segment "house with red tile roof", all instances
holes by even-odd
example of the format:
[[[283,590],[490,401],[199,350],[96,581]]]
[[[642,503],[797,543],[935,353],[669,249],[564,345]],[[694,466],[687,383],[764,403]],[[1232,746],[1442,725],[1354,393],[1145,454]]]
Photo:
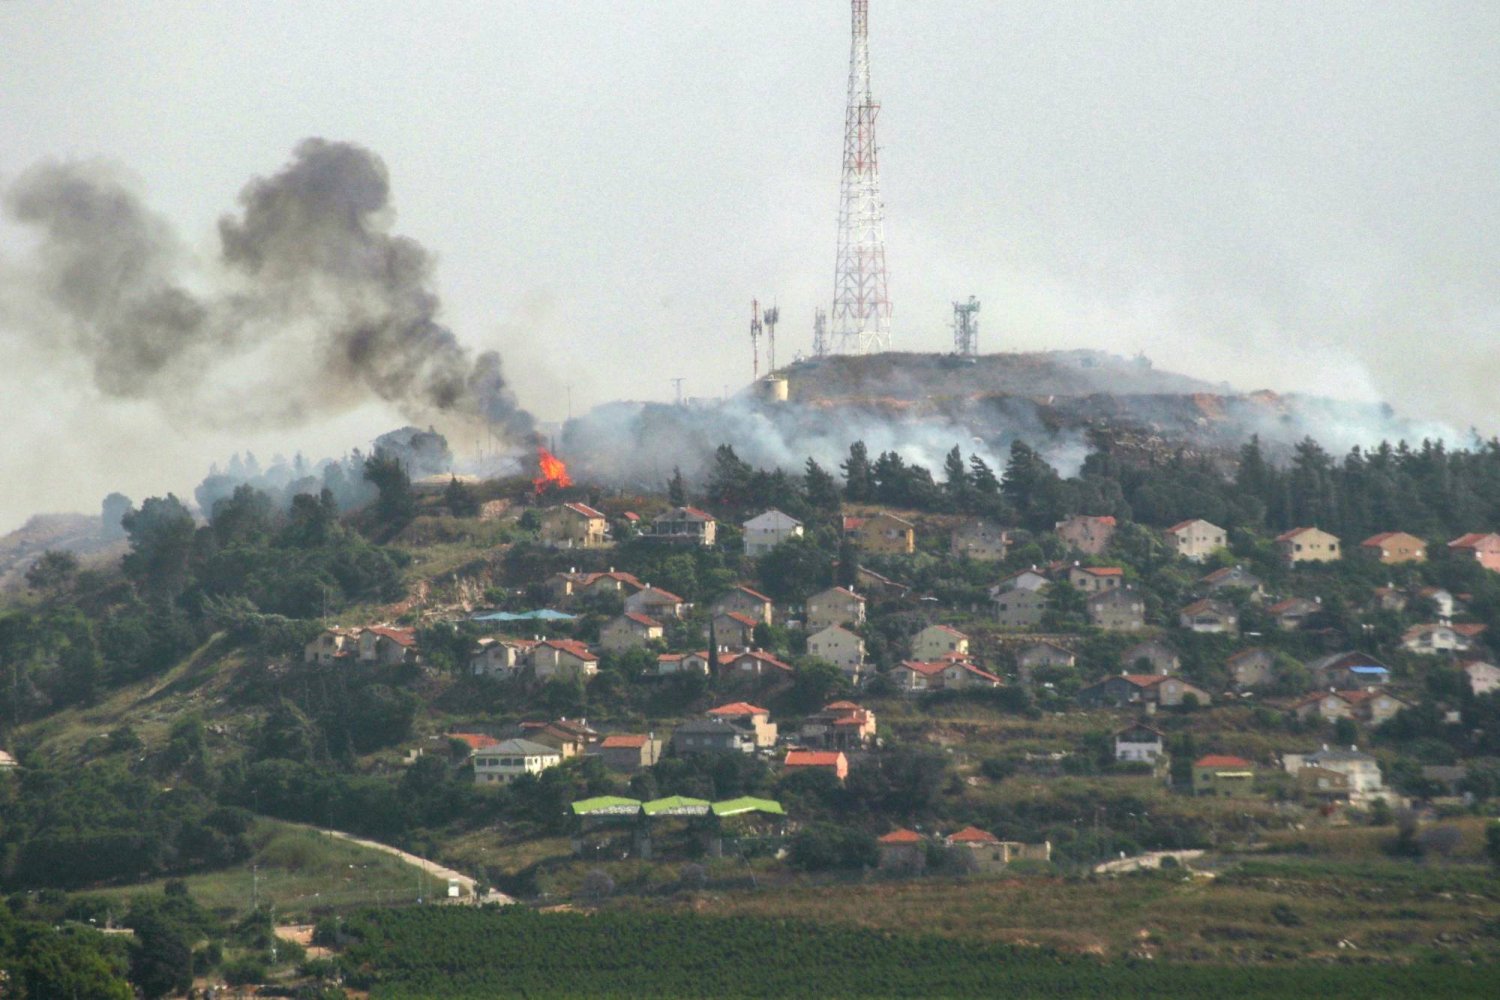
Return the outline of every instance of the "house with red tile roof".
[[[649,584],[625,598],[624,609],[628,612],[635,612],[648,615],[659,620],[683,618],[688,608],[686,601],[682,597]]]
[[[954,653],[968,657],[970,650],[970,637],[952,626],[941,624],[933,624],[924,628],[913,637],[911,645],[911,654],[913,659],[922,660],[932,660]]]
[[[960,859],[961,867],[974,871],[999,871],[1016,860],[1051,860],[1051,842],[1034,845],[1002,840],[990,832],[969,826],[944,838],[944,844],[952,858]]]
[[[537,642],[531,651],[530,658],[533,671],[538,680],[547,680],[556,677],[590,677],[598,673],[598,657],[582,642],[569,639],[548,639]]]
[[[1068,582],[1076,589],[1086,594],[1091,594],[1123,586],[1124,582],[1124,571],[1121,567],[1103,566],[1084,566],[1076,564],[1069,569],[1067,576]]]
[[[609,542],[607,517],[601,512],[583,503],[566,503],[548,509],[540,516],[540,537],[543,544],[555,548],[597,548],[605,545]]]
[[[875,713],[853,702],[839,701],[827,705],[819,712],[804,718],[798,729],[798,741],[807,747],[850,751],[866,749],[875,744],[877,731]]]
[[[720,653],[719,658],[721,671],[762,677],[767,676],[790,676],[795,673],[793,668],[770,653],[757,649],[749,649],[734,653]]]
[[[739,612],[730,611],[714,615],[711,620],[713,639],[721,651],[735,650],[749,648],[755,644],[755,629],[759,623],[757,619]],[[709,630],[705,628],[704,637],[708,638]]]
[[[600,630],[600,647],[606,651],[614,653],[645,646],[652,642],[663,641],[665,634],[665,625],[646,614],[628,611],[606,623]]]
[[[478,750],[491,745],[497,742],[493,737],[478,733],[460,732],[452,732],[445,734],[444,738],[451,741],[455,741],[464,744],[468,749],[469,755]]]
[[[716,615],[730,613],[738,613],[768,625],[773,624],[774,616],[774,603],[771,598],[747,586],[739,585],[715,600],[710,606],[710,612]]]
[[[866,599],[848,588],[840,587],[831,587],[808,598],[805,611],[805,628],[809,633],[818,631],[831,625],[862,625],[866,617]]]
[[[1168,548],[1181,557],[1190,561],[1200,562],[1206,559],[1214,552],[1228,547],[1226,530],[1203,519],[1189,519],[1165,529],[1163,535]]]
[[[595,750],[607,768],[618,773],[634,773],[656,764],[660,758],[663,741],[652,734],[611,734],[602,738]]]
[[[1275,542],[1284,563],[1290,567],[1305,562],[1327,562],[1341,559],[1340,541],[1336,536],[1315,527],[1299,527],[1283,533],[1276,538]]]
[[[1125,707],[1152,704],[1168,707],[1182,706],[1190,695],[1201,706],[1209,705],[1212,699],[1207,691],[1179,677],[1168,675],[1144,675],[1124,673],[1108,677],[1079,690],[1076,697],[1080,706],[1086,708]]]
[[[964,659],[949,657],[933,661],[904,660],[892,673],[892,679],[905,694],[918,694],[940,690],[963,690],[973,688],[998,688],[1002,682],[999,677]]]
[[[926,867],[928,839],[913,830],[901,828],[877,838],[877,848],[879,852],[879,866],[882,870],[908,874],[920,873]]]
[[[1422,539],[1404,532],[1381,532],[1362,541],[1356,551],[1361,557],[1384,564],[1395,564],[1411,562],[1424,562],[1426,558],[1426,544]]]
[[[661,676],[682,673],[699,673],[707,676],[711,672],[709,651],[705,650],[691,653],[664,653],[657,656],[656,675]]]
[[[1257,601],[1266,595],[1263,581],[1240,564],[1221,568],[1211,572],[1200,578],[1198,582],[1202,591],[1212,595],[1224,590],[1243,589],[1248,591],[1252,599]]]
[[[361,662],[388,665],[402,663],[410,664],[421,662],[414,628],[407,627],[371,626],[358,631],[358,657]]]
[[[867,517],[845,517],[844,522],[845,532],[860,550],[868,553],[902,555],[914,552],[914,524],[888,511],[879,511]]]
[[[1500,534],[1490,533],[1468,533],[1447,543],[1448,550],[1453,555],[1473,559],[1486,569],[1493,571],[1500,571]]]
[[[833,774],[841,783],[848,776],[848,759],[842,751],[824,751],[800,749],[790,749],[783,762],[784,770],[788,773],[799,770],[821,770]]]
[[[768,749],[776,744],[778,726],[770,720],[770,713],[767,709],[745,702],[734,702],[711,709],[706,713],[709,718],[732,723],[754,734],[755,746],[760,749]]]

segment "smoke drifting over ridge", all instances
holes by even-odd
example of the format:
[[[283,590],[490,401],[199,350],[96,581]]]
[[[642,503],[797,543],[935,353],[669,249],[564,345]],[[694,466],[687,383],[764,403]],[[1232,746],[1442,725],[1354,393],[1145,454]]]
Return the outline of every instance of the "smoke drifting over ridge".
[[[250,180],[239,196],[240,209],[219,219],[220,254],[212,261],[195,257],[131,189],[120,169],[96,162],[44,163],[25,172],[3,195],[4,213],[39,236],[31,258],[0,270],[8,304],[3,319],[42,350],[87,360],[97,390],[111,398],[152,401],[172,418],[221,427],[292,426],[379,399],[416,421],[442,414],[487,425],[512,439],[531,436],[535,421],[517,403],[493,351],[474,355],[438,319],[441,304],[431,285],[431,256],[419,242],[391,233],[390,181],[384,164],[373,152],[353,144],[309,137],[279,173]]]

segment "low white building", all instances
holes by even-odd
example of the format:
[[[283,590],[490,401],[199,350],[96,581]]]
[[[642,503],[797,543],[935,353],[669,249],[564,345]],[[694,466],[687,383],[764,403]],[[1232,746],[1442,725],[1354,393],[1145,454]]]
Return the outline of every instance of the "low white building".
[[[1146,762],[1154,763],[1164,755],[1164,734],[1150,726],[1138,723],[1115,734],[1114,753],[1116,761]]]
[[[1462,663],[1461,667],[1467,678],[1471,691],[1476,696],[1500,689],[1500,666],[1481,660],[1470,660]]]
[[[520,738],[505,741],[476,751],[472,759],[476,784],[508,783],[525,774],[537,774],[562,762],[561,750]]]
[[[783,542],[804,535],[802,522],[778,510],[772,509],[742,523],[743,539],[746,556],[756,558],[764,555]]]

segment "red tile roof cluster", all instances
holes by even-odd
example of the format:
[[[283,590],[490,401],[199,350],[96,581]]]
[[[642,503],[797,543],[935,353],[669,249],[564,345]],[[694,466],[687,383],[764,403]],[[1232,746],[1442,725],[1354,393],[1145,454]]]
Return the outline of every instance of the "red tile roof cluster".
[[[734,702],[709,710],[708,715],[726,717],[763,714],[770,715],[768,710],[746,702]]]
[[[1476,549],[1483,543],[1488,547],[1494,547],[1500,543],[1500,537],[1493,533],[1467,533],[1447,543],[1447,548],[1465,548]]]
[[[464,743],[472,750],[477,750],[495,744],[494,738],[480,734],[456,732],[445,734],[447,739],[460,741]]]
[[[1240,757],[1225,755],[1206,755],[1195,762],[1193,766],[1197,768],[1221,768],[1250,769],[1254,767],[1251,762]]]
[[[748,659],[789,673],[793,672],[793,668],[769,653],[758,650],[748,650],[731,656],[721,658],[721,663],[737,664],[744,660]]]
[[[754,618],[739,612],[727,612],[721,617],[726,617],[743,626],[753,628],[762,622]]]
[[[623,617],[649,628],[664,628],[662,624],[649,616],[638,612],[626,612]]]
[[[400,628],[380,626],[370,626],[366,631],[391,640],[404,647],[416,647],[415,629],[410,628]]]
[[[1107,577],[1123,576],[1124,572],[1122,568],[1118,567],[1102,566],[1092,566],[1090,567],[1078,567],[1083,572],[1094,576]]]
[[[962,830],[947,837],[947,842],[951,844],[1000,844],[999,838],[988,832],[971,825]]]
[[[839,751],[817,751],[794,749],[788,751],[784,763],[784,767],[838,767],[845,758],[843,753]]]
[[[578,502],[570,502],[563,505],[565,509],[572,511],[590,519],[606,519],[606,515],[599,511],[585,504]]]
[[[547,639],[538,644],[565,652],[585,662],[594,662],[599,658],[588,649],[587,645],[580,641],[569,639]]]
[[[914,845],[922,843],[924,838],[920,834],[907,829],[901,828],[880,837],[877,842],[881,844],[894,846],[903,845]]]
[[[602,749],[640,749],[647,745],[649,737],[645,735],[631,734],[617,734],[604,737],[600,745]]]
[[[679,604],[684,603],[684,599],[677,595],[654,586],[646,585],[634,596],[651,603],[672,604]]]

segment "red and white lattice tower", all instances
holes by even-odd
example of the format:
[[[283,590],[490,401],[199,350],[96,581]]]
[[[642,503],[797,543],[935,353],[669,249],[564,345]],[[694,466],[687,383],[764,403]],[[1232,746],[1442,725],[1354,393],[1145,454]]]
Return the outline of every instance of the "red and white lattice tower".
[[[883,204],[880,198],[875,125],[880,105],[871,96],[868,42],[868,0],[852,0],[852,39],[844,145],[835,287],[829,348],[832,352],[865,354],[890,350],[891,303],[888,296],[883,228]]]

